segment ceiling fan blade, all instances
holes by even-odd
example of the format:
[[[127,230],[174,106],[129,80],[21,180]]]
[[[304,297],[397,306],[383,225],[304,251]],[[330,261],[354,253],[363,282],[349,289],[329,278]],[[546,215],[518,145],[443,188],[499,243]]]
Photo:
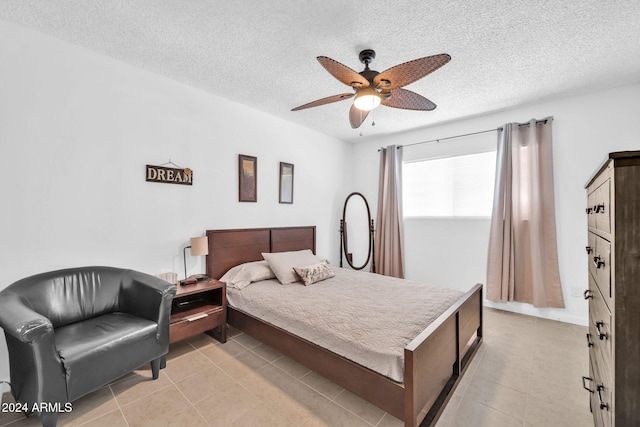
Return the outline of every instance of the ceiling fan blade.
[[[447,54],[439,54],[406,62],[388,69],[377,75],[373,80],[373,85],[377,87],[383,83],[386,87],[383,89],[392,90],[407,85],[420,79],[431,73],[449,62],[452,58]],[[386,85],[387,80],[390,84]]]
[[[358,128],[364,121],[368,115],[369,111],[360,110],[353,105],[352,105],[349,112],[349,118],[351,126],[354,129]]]
[[[436,104],[419,94],[402,88],[399,88],[392,91],[390,97],[381,101],[381,104],[389,107],[414,110],[430,111],[436,109]]]
[[[326,70],[337,79],[346,85],[351,86],[365,87],[369,86],[368,80],[355,71],[348,67],[330,58],[324,56],[320,56],[316,58]]]
[[[294,108],[290,111],[297,111],[318,106],[335,102],[351,98],[356,94],[354,93],[345,93],[336,95],[320,99],[300,106]]]

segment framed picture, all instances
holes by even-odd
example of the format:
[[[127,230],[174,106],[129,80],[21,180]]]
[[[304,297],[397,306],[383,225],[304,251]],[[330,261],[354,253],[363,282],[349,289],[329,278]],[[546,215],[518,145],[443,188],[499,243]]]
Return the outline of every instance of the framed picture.
[[[239,157],[239,202],[257,202],[257,159],[256,157],[239,154],[238,159]]]
[[[279,203],[293,204],[293,191],[294,169],[294,165],[289,163],[280,162],[280,175],[279,184],[280,188],[279,195]]]

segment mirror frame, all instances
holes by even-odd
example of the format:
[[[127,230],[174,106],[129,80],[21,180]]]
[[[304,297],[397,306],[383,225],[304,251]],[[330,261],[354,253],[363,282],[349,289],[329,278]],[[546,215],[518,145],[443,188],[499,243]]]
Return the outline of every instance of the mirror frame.
[[[348,264],[353,270],[361,270],[365,268],[374,255],[374,222],[372,218],[368,202],[364,195],[358,192],[352,192],[345,200],[342,218],[340,222],[341,248],[340,267],[342,267],[342,255],[344,254]],[[361,197],[365,205],[367,213],[367,222],[369,230],[368,254],[365,262],[360,266],[355,266],[349,256],[347,239],[346,220],[346,212],[348,203],[352,196],[357,196]],[[372,271],[375,271],[375,259],[372,262]]]

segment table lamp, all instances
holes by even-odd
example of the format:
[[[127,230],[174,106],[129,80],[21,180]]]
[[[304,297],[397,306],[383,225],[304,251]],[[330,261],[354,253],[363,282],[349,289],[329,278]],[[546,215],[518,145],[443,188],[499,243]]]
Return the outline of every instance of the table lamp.
[[[183,254],[185,274],[185,279],[180,282],[183,285],[188,284],[192,284],[199,280],[205,279],[207,277],[204,275],[195,275],[198,277],[192,277],[194,276],[187,277],[186,258],[186,251],[189,247],[191,250],[191,256],[197,256],[208,255],[208,240],[207,236],[202,236],[200,237],[192,237],[190,240],[190,246],[186,246],[183,250]]]

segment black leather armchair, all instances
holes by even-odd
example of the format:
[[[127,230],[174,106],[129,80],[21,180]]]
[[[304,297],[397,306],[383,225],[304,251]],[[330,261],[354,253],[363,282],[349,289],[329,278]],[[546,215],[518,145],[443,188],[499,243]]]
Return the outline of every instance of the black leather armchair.
[[[134,271],[109,267],[83,267],[43,273],[17,281],[0,292],[0,326],[4,331],[9,354],[11,382],[15,400],[30,407],[43,408],[40,412],[44,427],[55,426],[58,414],[55,410],[150,362],[153,378],[157,378],[168,351],[171,302],[176,292],[175,286],[150,275]]]

